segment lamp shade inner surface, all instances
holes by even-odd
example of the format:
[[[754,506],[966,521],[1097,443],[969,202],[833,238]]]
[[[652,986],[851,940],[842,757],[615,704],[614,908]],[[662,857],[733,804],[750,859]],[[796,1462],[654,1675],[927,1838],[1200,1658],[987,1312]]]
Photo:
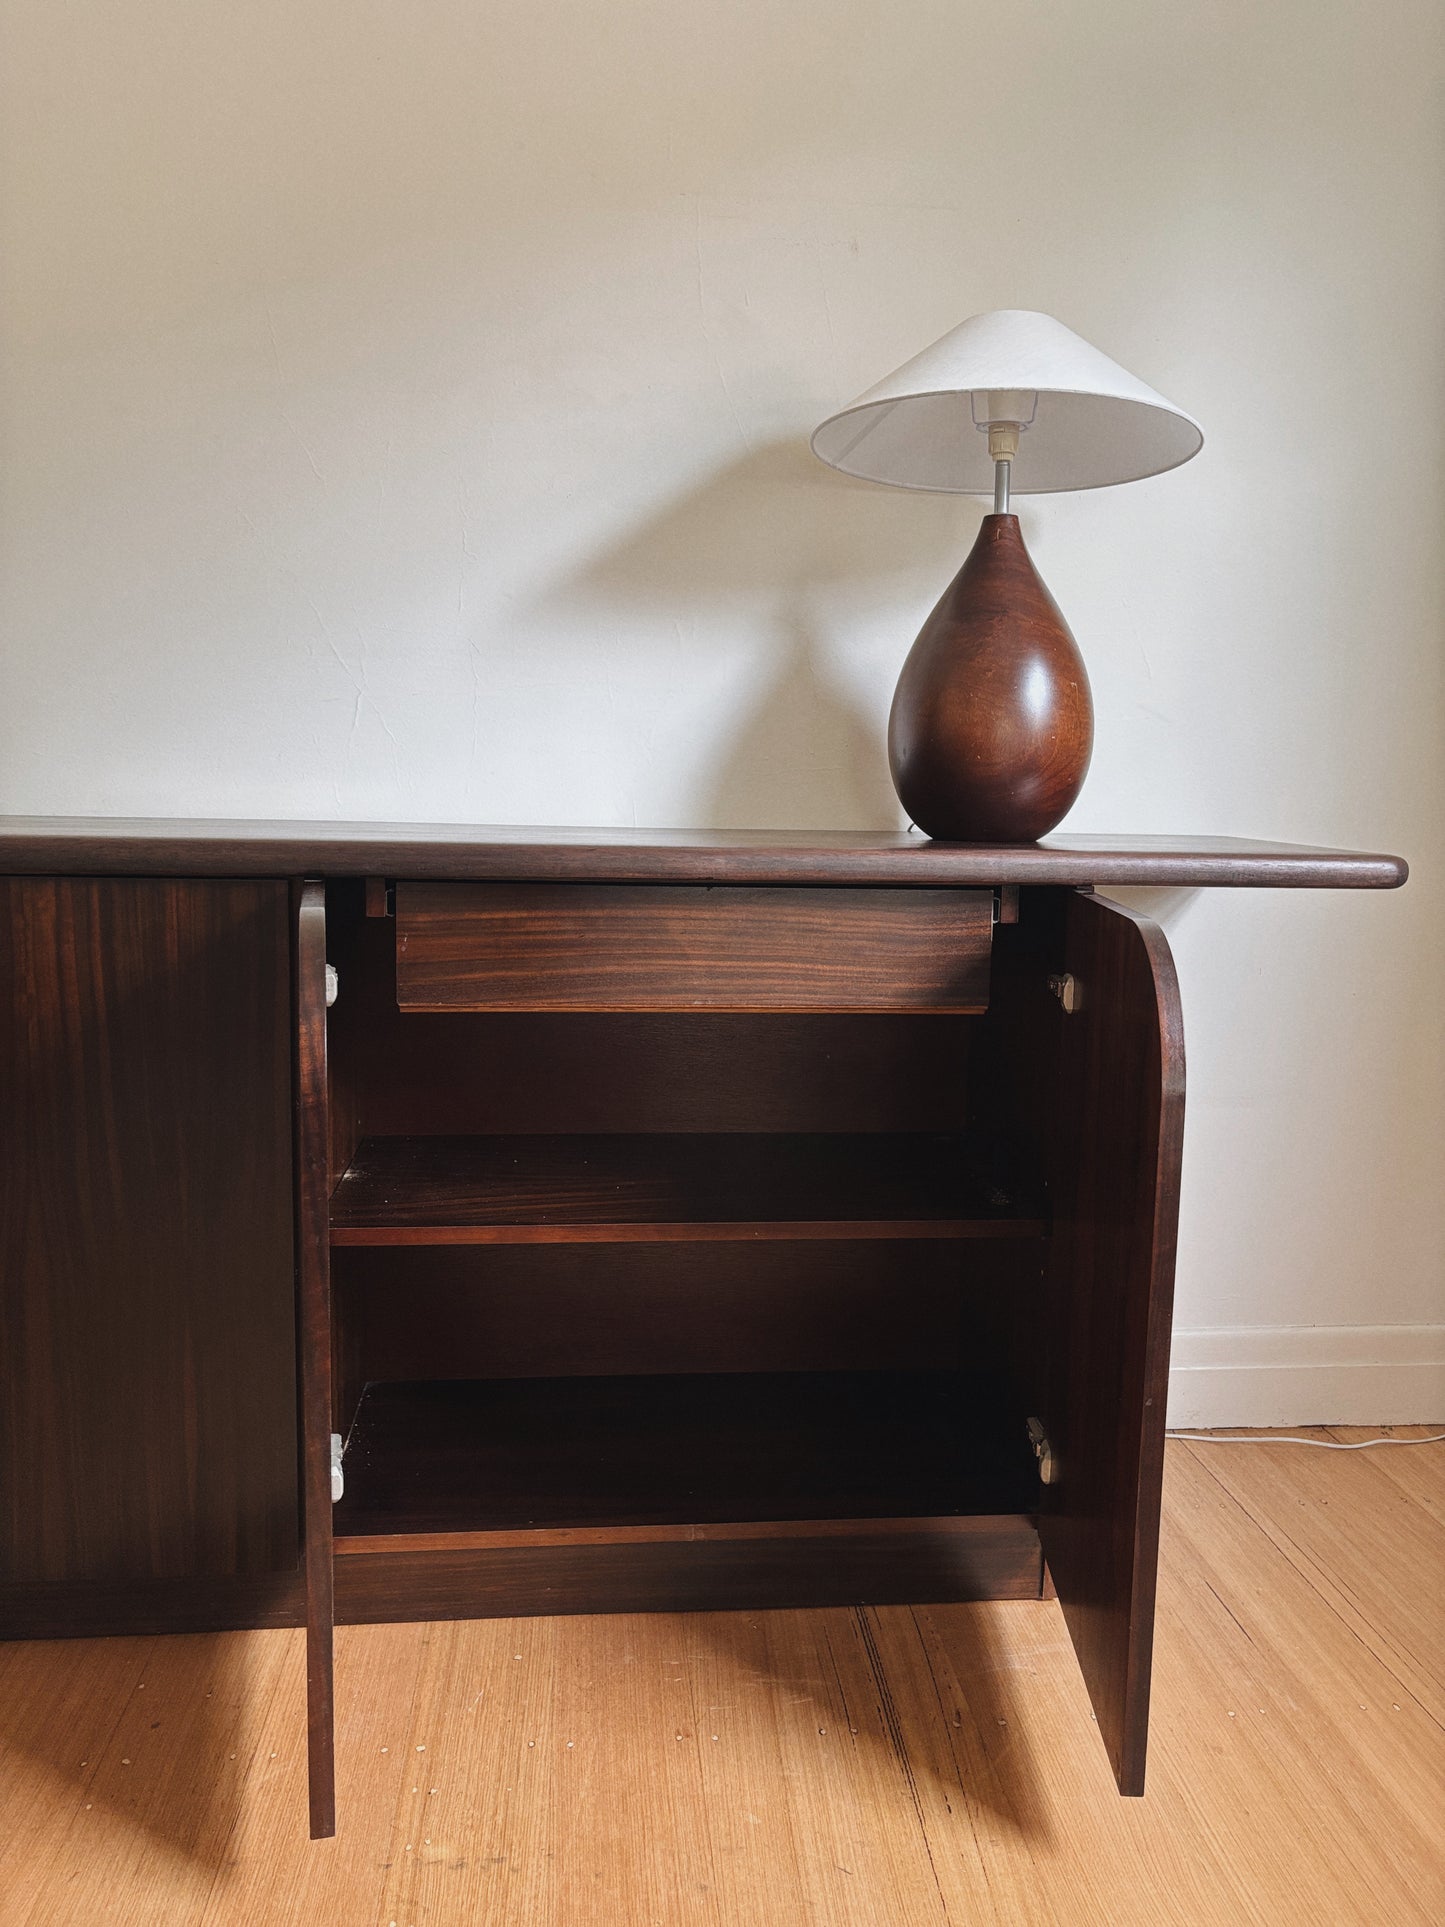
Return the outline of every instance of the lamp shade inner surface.
[[[972,396],[992,390],[1029,390],[1038,394],[1034,421],[1024,429],[1011,469],[1014,493],[1045,493],[1107,486],[1159,473],[1188,461],[1203,445],[1203,433],[1194,419],[1051,317],[1030,311],[1002,310],[971,317],[817,428],[811,440],[815,454],[844,473],[896,486],[940,492],[988,493],[995,477],[986,434],[976,424]]]

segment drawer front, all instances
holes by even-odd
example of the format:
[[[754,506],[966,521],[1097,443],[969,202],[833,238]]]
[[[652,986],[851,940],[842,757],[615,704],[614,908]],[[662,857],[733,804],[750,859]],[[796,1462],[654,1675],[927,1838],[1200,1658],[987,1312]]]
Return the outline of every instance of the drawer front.
[[[397,993],[401,1009],[463,1011],[858,1011],[979,1012],[987,1006],[993,905],[989,891],[876,888],[851,889],[629,885],[400,883],[396,887]]]

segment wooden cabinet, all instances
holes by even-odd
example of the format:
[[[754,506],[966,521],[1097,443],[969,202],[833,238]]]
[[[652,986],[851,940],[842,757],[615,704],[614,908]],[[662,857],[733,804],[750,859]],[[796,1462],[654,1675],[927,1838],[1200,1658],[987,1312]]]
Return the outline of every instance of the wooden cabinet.
[[[1396,859],[1275,846],[1048,844],[1011,852],[893,838],[667,837],[194,825],[0,827],[3,1052],[10,1120],[0,1177],[4,1234],[0,1609],[12,1634],[306,1622],[312,1830],[333,1830],[332,1633],[337,1620],[1032,1597],[1056,1590],[1121,1791],[1142,1792],[1184,1081],[1178,988],[1161,931],[1085,886],[1119,880],[1386,887],[1404,879]],[[345,1496],[331,1502],[331,1434],[344,1438]]]
[[[0,1077],[5,1111],[0,1156],[0,1637],[286,1622],[298,1604],[290,1061],[292,1046],[287,887],[281,883],[101,877],[0,877]]]

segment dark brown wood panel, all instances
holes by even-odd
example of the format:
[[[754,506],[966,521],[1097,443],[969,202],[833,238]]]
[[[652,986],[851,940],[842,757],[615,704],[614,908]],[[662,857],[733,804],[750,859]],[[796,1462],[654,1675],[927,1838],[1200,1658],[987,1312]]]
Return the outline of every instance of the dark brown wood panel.
[[[365,1138],[330,1200],[333,1245],[590,1242],[696,1239],[949,1238],[1040,1235],[1040,1203],[1013,1159],[990,1139],[957,1134],[815,1134],[804,1136],[732,1134]]]
[[[332,1251],[335,1322],[346,1335],[353,1384],[341,1408],[349,1427],[363,1384],[370,1380],[954,1368],[995,1371],[1021,1343],[1038,1344],[1043,1238],[954,1242],[764,1243],[365,1248]]]
[[[402,1010],[613,1011],[979,1011],[987,1005],[993,900],[987,891],[806,890],[593,885],[400,883],[396,887],[397,997]]]
[[[336,1558],[377,1554],[527,1549],[538,1548],[631,1546],[746,1541],[758,1543],[792,1539],[842,1540],[859,1531],[896,1540],[918,1532],[968,1532],[986,1519],[1011,1515],[947,1515],[928,1519],[894,1515],[876,1519],[838,1518],[608,1526],[522,1527],[492,1530],[403,1533],[338,1537],[333,1544]]]
[[[150,1602],[172,1599],[180,1623],[235,1621],[223,1601],[286,1588],[297,1554],[287,895],[284,884],[39,877],[0,879],[0,1075],[8,1124],[0,1141],[0,1634],[76,1630],[64,1600],[89,1613],[107,1599],[123,1625]]]
[[[364,1057],[366,1133],[384,1136],[623,1132],[928,1132],[961,1128],[967,1116],[970,1042],[977,1020],[952,1016],[643,1013],[587,1014],[402,1013],[391,1007],[351,1037]]]
[[[837,1131],[922,1131],[958,1129],[967,1117],[970,1047],[979,1019],[910,1014],[742,1013],[490,1013],[400,1012],[396,1001],[394,923],[364,918],[358,886],[340,883],[328,891],[328,950],[340,973],[340,996],[329,1017],[336,1169],[346,1167],[358,1134],[390,1136],[550,1132]]]
[[[1016,1125],[1033,1121],[1037,1151],[1051,1184],[1054,1223],[1046,1288],[1047,1365],[1036,1396],[1059,1470],[1039,1517],[1045,1553],[1121,1792],[1143,1792],[1184,1098],[1183,1033],[1177,982],[1165,936],[1152,921],[1098,897],[1071,894],[1032,906],[999,954],[997,1102],[1016,1107]],[[1066,972],[1073,978],[1074,1011],[1049,992],[1048,976]]]
[[[333,1189],[339,1174],[346,1169],[363,1134],[362,1112],[364,1083],[375,1075],[384,1086],[390,1064],[378,1064],[370,1037],[377,1013],[394,1011],[392,980],[394,941],[389,923],[371,922],[374,894],[369,883],[359,879],[338,881],[327,886],[325,908],[325,955],[345,989],[326,1016],[329,1184]],[[353,1326],[333,1316],[331,1366],[332,1431],[344,1433],[362,1391]],[[375,929],[384,939],[372,955],[368,950],[367,936]]]
[[[376,1015],[395,1000],[390,952],[394,944],[390,924],[380,925],[381,944],[366,942],[377,926],[368,923],[362,883],[343,881],[327,886],[325,894],[325,953],[346,993],[326,1014],[327,1054],[328,1160],[332,1183],[347,1166],[366,1128],[363,1123],[363,1080],[373,1068],[374,1054],[370,1034]]]
[[[27,817],[0,817],[0,872],[236,876],[312,875],[471,879],[986,887],[1002,884],[1393,888],[1405,882],[1408,866],[1397,856],[1232,837],[1052,835],[1034,844],[1007,846],[932,842],[916,834],[855,832],[614,829],[239,820]]]
[[[335,1831],[332,1521],[330,1466],[332,1343],[327,1206],[331,1186],[327,1056],[325,888],[310,880],[293,889],[295,1005],[297,1348],[300,1377],[302,1518],[307,1644],[308,1794],[311,1838],[331,1837]]]
[[[1040,1489],[1024,1418],[989,1373],[917,1372],[790,1373],[388,1383],[369,1385],[346,1446],[346,1494],[334,1511],[337,1537],[632,1525],[657,1525],[1022,1512],[1036,1507]]]
[[[1001,1514],[976,1518],[828,1522],[802,1521],[767,1536],[698,1529],[694,1536],[543,1544],[392,1546],[388,1539],[348,1543],[337,1560],[337,1606],[340,1623],[607,1612],[710,1611],[1040,1598],[1042,1578],[1038,1534],[1029,1516]]]
[[[7,1583],[3,1588],[3,1638],[16,1640],[160,1635],[302,1625],[305,1615],[300,1567],[284,1572],[163,1579]]]
[[[1144,1784],[1185,1097],[1184,1037],[1178,983],[1166,937],[1152,920],[1099,897],[1071,897],[1065,929],[1065,966],[1079,986],[1080,1009],[1063,1024],[1060,1124],[1079,1133],[1071,1193],[1058,1199],[1050,1324],[1052,1404],[1046,1418],[1064,1475],[1043,1525],[1047,1558],[1122,1793],[1142,1795]]]

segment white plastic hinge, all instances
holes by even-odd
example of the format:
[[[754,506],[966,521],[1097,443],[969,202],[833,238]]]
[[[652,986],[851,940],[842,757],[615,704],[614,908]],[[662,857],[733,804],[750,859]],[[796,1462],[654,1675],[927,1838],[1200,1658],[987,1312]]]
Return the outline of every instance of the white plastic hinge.
[[[1048,987],[1058,1000],[1067,1014],[1075,1014],[1080,1007],[1081,995],[1078,979],[1071,973],[1067,972],[1049,976]]]
[[[1036,1417],[1030,1417],[1027,1422],[1028,1436],[1037,1461],[1041,1483],[1045,1485],[1057,1484],[1059,1472],[1057,1461],[1041,1420]]]
[[[341,1500],[344,1492],[343,1453],[343,1440],[341,1434],[333,1433],[330,1436],[330,1471],[331,1499],[333,1504]]]
[[[328,1009],[336,1003],[339,990],[339,977],[336,968],[328,962],[325,966],[325,1002]]]

